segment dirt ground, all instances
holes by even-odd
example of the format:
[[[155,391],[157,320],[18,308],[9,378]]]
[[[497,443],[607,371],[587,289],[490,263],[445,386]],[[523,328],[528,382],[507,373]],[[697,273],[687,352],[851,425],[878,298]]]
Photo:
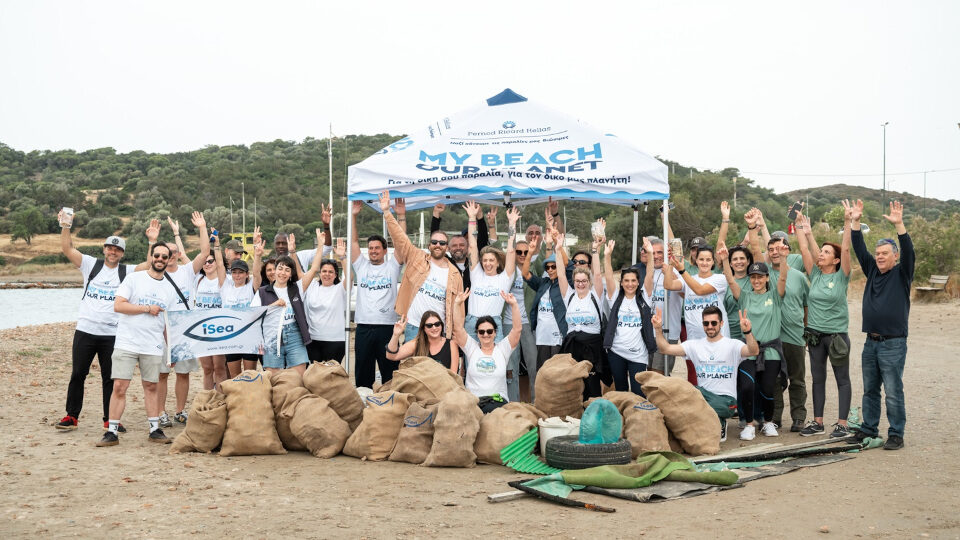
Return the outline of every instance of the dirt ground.
[[[68,536],[179,537],[190,533],[205,537],[458,538],[518,537],[596,538],[783,537],[909,537],[960,538],[960,463],[960,418],[954,409],[960,401],[960,373],[955,368],[955,352],[960,341],[954,322],[960,315],[960,303],[914,305],[905,380],[908,414],[905,449],[898,451],[870,450],[848,461],[755,481],[740,489],[659,504],[643,504],[576,492],[576,498],[617,508],[613,515],[568,509],[532,498],[490,505],[486,495],[510,490],[505,482],[525,477],[500,466],[481,465],[471,469],[438,469],[386,462],[366,462],[343,456],[324,461],[303,453],[257,457],[221,457],[214,455],[167,455],[168,447],[148,443],[141,388],[134,382],[123,421],[129,430],[117,448],[94,448],[101,435],[99,372],[91,372],[79,431],[60,433],[52,426],[60,419],[70,370],[71,323],[0,331],[0,422],[5,436],[0,453],[0,470],[6,487],[0,495],[0,529],[5,537]],[[836,392],[832,376],[828,376],[826,416],[836,418]],[[855,406],[860,404],[862,384],[858,360],[851,364]],[[752,444],[801,442],[800,435],[786,432],[776,439],[758,437]],[[721,450],[743,447],[732,422],[731,436]],[[859,303],[851,304],[851,330],[860,328]],[[863,334],[854,331],[852,356],[859,359]],[[200,375],[193,375],[193,389],[200,386]],[[175,436],[182,428],[174,427],[167,432]],[[685,376],[681,367],[673,375]]]

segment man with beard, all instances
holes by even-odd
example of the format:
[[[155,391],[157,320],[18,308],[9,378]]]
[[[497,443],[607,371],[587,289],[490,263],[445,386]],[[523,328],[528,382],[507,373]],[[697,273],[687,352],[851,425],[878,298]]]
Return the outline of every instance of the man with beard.
[[[758,355],[759,345],[751,332],[752,327],[745,311],[740,311],[739,315],[742,332],[746,338],[746,343],[722,336],[723,314],[718,306],[708,306],[701,312],[705,338],[688,340],[680,344],[669,344],[662,331],[662,313],[658,310],[651,320],[656,336],[657,348],[665,354],[677,356],[686,356],[693,364],[697,373],[698,389],[717,414],[721,425],[721,442],[726,440],[726,419],[731,417],[736,410],[737,392],[737,370],[742,359]]]
[[[391,204],[389,191],[385,191],[379,197],[379,203],[394,245],[394,254],[398,263],[406,265],[397,295],[395,310],[397,314],[406,316],[405,340],[409,341],[417,335],[421,318],[428,311],[438,312],[445,322],[445,334],[449,339],[452,334],[454,315],[453,304],[457,294],[464,290],[462,277],[457,265],[447,258],[446,253],[448,242],[448,236],[440,230],[431,233],[430,245],[427,253],[414,246],[397,220],[390,211]]]
[[[159,425],[160,406],[157,397],[157,383],[165,345],[164,330],[165,326],[161,312],[175,304],[179,296],[175,287],[165,276],[166,267],[171,255],[170,249],[164,244],[154,244],[150,250],[151,266],[146,272],[135,272],[127,276],[117,289],[114,310],[120,314],[114,351],[112,357],[112,375],[114,386],[110,404],[108,430],[97,444],[98,447],[114,446],[119,443],[118,435],[120,422],[126,403],[126,395],[135,367],[139,366],[144,393],[144,402],[150,431],[147,441],[159,443],[169,443],[173,440],[166,437]]]
[[[467,266],[468,244],[464,230],[462,234],[450,237],[447,247],[449,254],[449,258],[456,266],[461,275],[464,289],[470,288],[470,273]],[[431,236],[436,232],[440,231],[441,221],[441,216],[447,206],[443,203],[437,203],[433,209],[430,230]],[[478,250],[489,245],[488,227],[485,220],[479,219],[477,225],[477,238]],[[400,221],[400,209],[398,205],[398,221]]]

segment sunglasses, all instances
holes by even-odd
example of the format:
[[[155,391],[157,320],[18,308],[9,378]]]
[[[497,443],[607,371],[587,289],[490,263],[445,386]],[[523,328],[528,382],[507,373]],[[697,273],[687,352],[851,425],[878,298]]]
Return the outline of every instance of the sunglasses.
[[[424,323],[423,327],[428,328],[442,327],[443,323],[439,321],[437,322],[432,322]]]
[[[544,266],[545,270],[554,270],[557,268],[556,264],[545,264]]]
[[[157,254],[153,255],[153,259],[167,260],[169,259],[169,255],[164,255]]]
[[[433,238],[430,242],[432,246],[433,245],[445,246],[449,243],[448,242],[444,240],[433,240]]]
[[[529,250],[516,250],[516,254],[518,255],[525,256],[528,254]]]
[[[496,331],[495,329],[478,329],[477,332],[478,336],[481,335],[494,335]]]
[[[718,326],[720,325],[720,321],[712,320],[708,321],[703,321],[703,326],[708,327],[713,327]]]
[[[206,259],[205,264],[215,264],[215,260],[213,259],[209,260],[207,260]]]
[[[587,260],[579,259],[574,259],[573,262],[576,265],[588,265],[591,263]]]

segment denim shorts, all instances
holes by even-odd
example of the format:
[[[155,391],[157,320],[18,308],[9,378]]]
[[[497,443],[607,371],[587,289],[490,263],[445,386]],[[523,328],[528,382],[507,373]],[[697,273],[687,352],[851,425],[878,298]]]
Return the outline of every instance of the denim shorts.
[[[267,343],[264,347],[264,352],[262,362],[263,368],[283,369],[309,363],[306,347],[303,342],[297,324],[292,323],[286,325],[282,328],[280,354],[277,354],[277,348],[275,339],[272,343]]]

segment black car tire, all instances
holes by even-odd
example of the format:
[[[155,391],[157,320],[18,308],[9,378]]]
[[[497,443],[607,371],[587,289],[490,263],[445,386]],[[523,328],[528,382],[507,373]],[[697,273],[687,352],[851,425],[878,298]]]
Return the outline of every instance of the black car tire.
[[[564,470],[581,469],[605,465],[618,465],[627,464],[632,461],[631,446],[628,440],[622,439],[615,443],[585,444],[580,443],[577,435],[567,435],[551,438],[546,445],[546,460],[550,466]]]

